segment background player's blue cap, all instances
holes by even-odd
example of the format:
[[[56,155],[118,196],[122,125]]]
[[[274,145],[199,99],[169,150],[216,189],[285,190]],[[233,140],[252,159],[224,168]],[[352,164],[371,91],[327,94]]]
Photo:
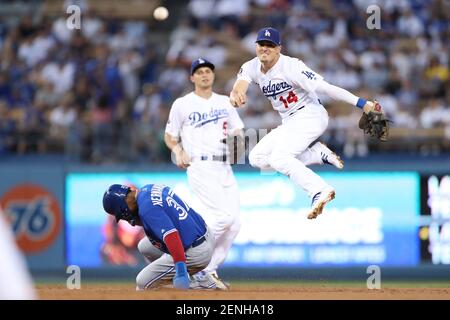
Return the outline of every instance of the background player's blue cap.
[[[205,59],[201,58],[194,60],[191,65],[191,75],[199,68],[204,66],[208,67],[212,70],[216,69],[215,68],[214,64]]]
[[[268,28],[263,28],[258,31],[256,42],[263,41],[269,41],[273,43],[277,46],[281,46],[281,40],[279,31],[277,29],[270,27],[266,27]]]

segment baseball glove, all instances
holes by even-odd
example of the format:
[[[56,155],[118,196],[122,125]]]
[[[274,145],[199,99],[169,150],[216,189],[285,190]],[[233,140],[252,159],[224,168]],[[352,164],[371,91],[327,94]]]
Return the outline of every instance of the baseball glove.
[[[363,112],[363,113],[359,121],[359,128],[363,130],[365,134],[369,134],[372,137],[384,142],[388,141],[389,131],[389,122],[393,122],[391,120],[387,119],[386,115],[381,111],[381,106],[375,101],[375,107],[371,110],[367,112]]]

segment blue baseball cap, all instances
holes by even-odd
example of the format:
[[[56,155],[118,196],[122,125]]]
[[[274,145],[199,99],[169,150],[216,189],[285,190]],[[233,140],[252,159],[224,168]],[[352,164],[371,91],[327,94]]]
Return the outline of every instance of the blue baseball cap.
[[[191,75],[194,74],[194,73],[198,68],[206,66],[207,67],[214,71],[215,67],[214,64],[205,59],[201,58],[194,60],[191,65]]]
[[[256,42],[263,41],[269,41],[273,43],[277,46],[281,46],[281,40],[279,31],[277,29],[270,27],[259,29],[257,37]]]

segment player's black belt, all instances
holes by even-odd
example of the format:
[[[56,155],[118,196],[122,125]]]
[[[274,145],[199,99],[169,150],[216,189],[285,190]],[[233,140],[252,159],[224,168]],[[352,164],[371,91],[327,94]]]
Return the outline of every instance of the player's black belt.
[[[193,242],[191,246],[192,248],[195,247],[196,247],[203,243],[206,239],[206,234],[202,236]]]
[[[227,160],[227,156],[225,155],[214,155],[210,156],[204,155],[200,157],[200,160],[203,161],[211,160],[214,161],[226,162]]]
[[[290,116],[297,112],[298,111],[304,108],[306,106],[304,105],[302,106],[291,112],[290,112],[288,116]]]

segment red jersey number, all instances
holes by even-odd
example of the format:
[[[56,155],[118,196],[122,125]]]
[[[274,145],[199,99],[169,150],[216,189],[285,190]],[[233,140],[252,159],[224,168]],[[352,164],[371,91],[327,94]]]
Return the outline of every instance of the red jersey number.
[[[282,96],[279,97],[279,100],[282,101],[286,109],[289,108],[289,104],[298,101],[298,98],[293,91],[289,91],[288,95],[286,99]]]
[[[227,135],[227,128],[228,126],[227,121],[224,121],[223,124],[223,133],[226,137]]]

